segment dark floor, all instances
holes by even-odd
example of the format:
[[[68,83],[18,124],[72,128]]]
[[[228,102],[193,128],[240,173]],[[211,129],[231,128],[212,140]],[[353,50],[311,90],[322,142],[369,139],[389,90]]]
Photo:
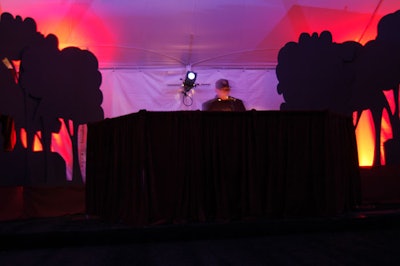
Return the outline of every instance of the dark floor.
[[[0,223],[0,265],[145,265],[400,265],[400,204],[364,206],[358,210],[339,217],[265,220],[246,222],[240,222],[180,225],[164,225],[135,228],[124,225],[109,224],[95,218],[82,215],[76,215],[52,218],[9,221]]]

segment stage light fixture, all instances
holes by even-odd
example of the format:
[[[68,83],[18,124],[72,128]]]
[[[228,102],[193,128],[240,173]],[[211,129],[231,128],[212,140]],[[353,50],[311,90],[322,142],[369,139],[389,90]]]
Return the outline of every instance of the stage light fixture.
[[[185,93],[189,91],[194,87],[196,86],[196,84],[195,82],[197,77],[197,73],[196,73],[192,71],[187,71],[186,76],[182,85],[184,89],[184,93]]]

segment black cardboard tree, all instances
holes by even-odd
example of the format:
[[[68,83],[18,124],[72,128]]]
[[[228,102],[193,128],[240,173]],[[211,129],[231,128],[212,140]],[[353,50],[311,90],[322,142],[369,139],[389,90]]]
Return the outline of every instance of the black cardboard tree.
[[[392,113],[388,107],[388,111],[391,123],[393,138],[385,143],[386,162],[390,164],[400,164],[400,131],[399,108],[399,95],[400,73],[400,10],[385,16],[380,20],[378,27],[378,34],[376,40],[372,42],[377,46],[378,54],[382,59],[377,60],[380,67],[379,77],[380,87],[383,90],[392,90],[394,95],[395,109]]]
[[[0,179],[0,185],[34,185],[61,184],[66,183],[66,165],[64,159],[57,153],[51,151],[51,135],[60,131],[61,121],[65,121],[71,139],[74,165],[73,178],[73,183],[82,183],[82,177],[78,161],[77,144],[78,129],[79,125],[104,119],[103,111],[101,107],[102,99],[102,94],[100,90],[101,78],[96,57],[91,52],[74,47],[69,47],[60,51],[58,47],[58,38],[52,34],[45,36],[37,32],[35,20],[28,18],[14,17],[8,13],[2,13],[0,23],[0,54],[2,61],[0,65],[0,112],[2,116],[2,143],[9,143],[10,131],[15,133],[15,143],[11,145],[3,145],[7,149],[0,149],[0,165],[2,172]],[[37,132],[41,133],[39,138],[43,148],[41,152],[34,152],[33,148],[35,136],[39,136]],[[21,139],[21,128],[26,132],[25,146]],[[15,60],[20,62],[19,74],[14,65]],[[11,117],[13,128],[9,128]]]
[[[298,42],[289,42],[281,49],[278,55],[278,63],[276,71],[279,82],[277,89],[279,94],[283,95],[285,101],[281,106],[281,110],[328,110],[350,116],[356,111],[357,117],[356,127],[361,114],[365,110],[370,110],[374,121],[375,131],[375,144],[373,165],[381,165],[380,138],[382,113],[386,109],[389,115],[394,139],[385,144],[387,164],[400,163],[400,128],[398,100],[399,96],[400,72],[400,11],[382,17],[378,25],[378,35],[376,39],[369,42],[364,46],[356,42],[350,41],[342,43],[333,43],[330,31],[323,31],[319,36],[316,32],[311,35],[303,32],[300,36]],[[392,89],[395,100],[395,109],[393,113],[383,92]]]

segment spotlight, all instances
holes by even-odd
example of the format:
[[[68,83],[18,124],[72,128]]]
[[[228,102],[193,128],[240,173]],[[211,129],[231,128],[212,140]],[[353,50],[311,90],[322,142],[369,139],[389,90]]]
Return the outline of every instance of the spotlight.
[[[187,71],[185,79],[182,85],[184,89],[184,93],[188,92],[189,91],[194,87],[196,86],[195,82],[197,77],[197,73],[196,73],[192,71]]]

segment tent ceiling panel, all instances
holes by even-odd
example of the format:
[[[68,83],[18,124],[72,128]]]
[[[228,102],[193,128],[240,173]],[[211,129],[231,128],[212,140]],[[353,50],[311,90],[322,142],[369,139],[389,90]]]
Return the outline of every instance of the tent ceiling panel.
[[[197,67],[269,67],[276,65],[277,54],[282,46],[289,41],[296,41],[302,32],[320,32],[324,30],[331,30],[335,43],[350,40],[364,42],[376,38],[376,24],[382,16],[400,9],[399,1],[369,0],[338,0],[332,1],[306,0],[180,0],[40,0],[1,0],[0,11],[22,16],[22,18],[31,17],[37,22],[38,30],[45,35],[52,33],[58,36],[60,47],[75,46],[92,51],[97,57],[101,67],[131,67],[138,68],[190,66]]]

